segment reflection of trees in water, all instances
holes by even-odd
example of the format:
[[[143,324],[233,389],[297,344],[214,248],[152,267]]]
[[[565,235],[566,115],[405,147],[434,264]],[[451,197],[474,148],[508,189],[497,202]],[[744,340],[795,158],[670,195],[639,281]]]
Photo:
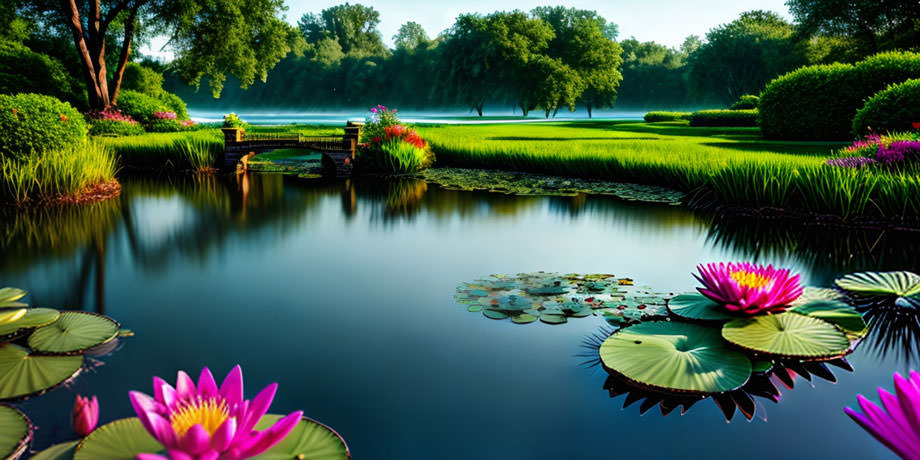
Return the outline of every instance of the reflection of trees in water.
[[[753,261],[775,256],[795,258],[808,268],[815,283],[830,286],[837,277],[847,273],[868,270],[872,271],[903,270],[920,271],[920,258],[917,250],[920,233],[865,229],[830,227],[798,222],[714,216],[711,222],[707,239],[712,245],[743,254]]]

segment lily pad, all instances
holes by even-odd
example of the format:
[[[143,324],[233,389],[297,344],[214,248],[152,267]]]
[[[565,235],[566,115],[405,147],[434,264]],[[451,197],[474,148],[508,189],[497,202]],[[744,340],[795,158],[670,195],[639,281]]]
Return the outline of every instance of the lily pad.
[[[683,318],[696,320],[715,321],[720,321],[732,319],[732,316],[725,312],[720,304],[699,293],[677,295],[668,302],[668,309],[674,314]]]
[[[820,301],[839,301],[843,300],[845,296],[838,290],[830,288],[820,288],[809,286],[803,288],[803,294],[789,305],[794,306],[798,306]]]
[[[783,314],[757,316],[748,318],[740,318],[727,322],[722,329],[722,336],[728,341],[740,347],[753,351],[785,358],[806,359],[828,358],[841,356],[847,353],[851,343],[842,331],[829,322],[810,316],[788,312]]]
[[[15,322],[4,324],[0,324],[0,337],[7,337],[17,334],[20,330],[40,327],[53,323],[58,319],[60,312],[54,309],[40,308],[31,308],[26,310],[25,315]]]
[[[96,460],[100,459],[115,460],[134,460],[139,453],[157,453],[163,451],[164,447],[149,434],[137,417],[117,420],[99,427],[87,436],[77,447],[73,457],[74,460]]]
[[[343,438],[331,428],[317,421],[304,417],[292,431],[279,443],[264,453],[252,458],[256,460],[287,460],[301,458],[313,460],[345,460],[350,458],[350,452]],[[260,430],[266,429],[282,417],[281,415],[268,414],[262,418],[254,429]]]
[[[34,350],[49,353],[73,353],[85,350],[107,342],[115,338],[118,332],[118,323],[107,316],[85,312],[70,311],[62,313],[57,321],[52,324],[37,329],[28,339],[29,346]]]
[[[19,302],[18,301],[26,295],[25,291],[21,289],[9,287],[0,288],[0,308],[14,308],[27,306],[27,304]]]
[[[7,324],[17,321],[21,318],[26,314],[26,308],[20,308],[18,309],[8,309],[0,311],[0,327]]]
[[[641,323],[621,329],[613,334],[602,343],[599,352],[601,361],[605,368],[639,384],[665,391],[703,394],[731,391],[744,385],[752,374],[751,360],[743,354],[730,349],[720,335],[719,329],[689,323],[657,321]]]
[[[893,272],[862,272],[847,275],[835,281],[837,286],[846,291],[866,295],[892,295],[902,297],[906,297],[920,294],[920,275],[905,271],[895,271]]]
[[[836,301],[816,301],[795,307],[788,311],[821,319],[837,326],[845,331],[858,335],[864,335],[867,330],[867,325],[862,316],[855,308],[842,302]]]
[[[74,457],[74,452],[76,447],[79,443],[79,441],[72,441],[54,445],[42,451],[37,453],[30,458],[30,460],[72,460]]]
[[[13,344],[8,344],[0,348],[0,400],[8,400],[38,394],[65,382],[77,375],[82,367],[83,356],[56,356],[32,355],[23,347]]]
[[[32,431],[30,422],[26,416],[18,410],[7,405],[0,404],[0,458],[9,459],[17,459],[27,450],[32,437]]]

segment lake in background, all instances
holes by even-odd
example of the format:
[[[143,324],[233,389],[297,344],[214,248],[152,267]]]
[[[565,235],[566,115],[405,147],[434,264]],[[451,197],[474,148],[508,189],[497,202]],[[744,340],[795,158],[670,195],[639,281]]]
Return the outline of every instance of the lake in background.
[[[840,274],[863,269],[919,269],[920,249],[907,237],[875,232],[853,232],[742,219],[716,222],[680,207],[620,201],[610,197],[525,197],[443,190],[420,181],[317,183],[284,176],[252,174],[238,178],[124,179],[120,198],[87,206],[11,212],[3,216],[0,285],[26,288],[32,306],[83,308],[112,316],[137,334],[70,385],[26,402],[23,407],[37,426],[35,448],[73,439],[68,420],[75,394],[99,395],[102,423],[132,415],[128,390],[151,392],[151,377],[158,374],[172,383],[179,368],[195,375],[206,365],[220,378],[238,362],[244,370],[247,398],[274,380],[281,384],[271,412],[283,414],[299,409],[341,432],[356,459],[814,458],[893,458],[889,452],[842,413],[859,392],[873,397],[877,385],[891,387],[891,373],[920,367],[920,358],[894,347],[886,352],[872,347],[873,335],[850,357],[855,373],[834,369],[839,383],[798,381],[777,405],[760,398],[767,419],[747,422],[738,413],[729,425],[711,400],[698,403],[685,415],[660,416],[656,407],[641,417],[636,405],[622,410],[623,396],[611,399],[603,388],[606,372],[581,365],[582,340],[606,324],[600,317],[575,318],[559,326],[492,321],[457,304],[453,297],[458,284],[491,274],[543,271],[616,274],[661,291],[690,292],[696,285],[691,273],[699,262],[745,260],[784,265],[802,273],[804,283],[827,287]]]

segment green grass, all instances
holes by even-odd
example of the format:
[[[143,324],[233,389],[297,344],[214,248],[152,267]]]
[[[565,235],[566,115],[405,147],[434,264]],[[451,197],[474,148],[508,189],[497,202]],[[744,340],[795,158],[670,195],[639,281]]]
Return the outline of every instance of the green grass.
[[[170,133],[147,133],[143,135],[112,138],[103,138],[103,142],[114,151],[121,165],[135,168],[161,170],[167,169],[178,170],[205,170],[214,166],[224,147],[223,136],[219,130],[210,130]]]
[[[75,195],[87,188],[114,179],[117,168],[116,159],[111,149],[101,142],[91,140],[65,149],[32,154],[21,159],[9,157],[0,157],[0,201],[23,202],[29,200],[39,200],[68,195]]]
[[[827,166],[823,163],[841,143],[764,141],[757,128],[696,128],[680,122],[650,124],[638,122],[561,122],[555,123],[432,126],[418,128],[421,135],[430,142],[441,166],[511,170],[666,186],[685,191],[706,191],[717,203],[741,206],[787,208],[822,214],[831,214],[846,218],[878,218],[901,223],[920,223],[920,177],[916,171],[892,172],[871,169],[849,170]]]

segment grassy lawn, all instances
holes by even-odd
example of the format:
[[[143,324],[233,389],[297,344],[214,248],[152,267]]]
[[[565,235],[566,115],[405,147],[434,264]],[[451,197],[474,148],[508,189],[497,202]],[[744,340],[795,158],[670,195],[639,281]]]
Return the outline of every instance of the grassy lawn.
[[[870,169],[857,170],[829,167],[823,163],[841,143],[767,141],[761,137],[757,128],[691,128],[684,122],[653,123],[634,122],[575,121],[551,123],[419,126],[419,132],[434,148],[439,166],[501,169],[667,186],[685,191],[701,191],[720,204],[794,209],[846,218],[877,218],[903,223],[907,216],[920,216],[920,176],[916,171],[893,172]]]

